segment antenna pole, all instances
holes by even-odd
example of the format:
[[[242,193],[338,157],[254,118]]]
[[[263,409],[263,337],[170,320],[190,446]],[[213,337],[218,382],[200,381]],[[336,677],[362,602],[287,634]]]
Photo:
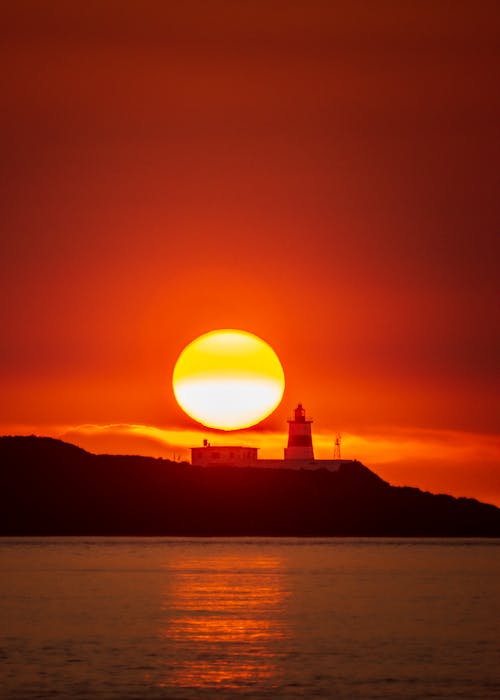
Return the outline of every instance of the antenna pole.
[[[341,461],[341,434],[337,432],[336,436],[334,450],[333,459],[339,461]]]

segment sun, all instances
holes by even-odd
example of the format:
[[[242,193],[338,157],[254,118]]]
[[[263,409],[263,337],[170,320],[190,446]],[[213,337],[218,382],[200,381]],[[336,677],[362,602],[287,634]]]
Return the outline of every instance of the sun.
[[[247,428],[258,423],[274,411],[282,399],[285,383],[283,368],[275,352],[264,340],[253,334],[240,330],[223,329],[211,331],[197,338],[185,347],[176,362],[172,380],[175,398],[181,407],[189,416],[207,427],[228,430]]]

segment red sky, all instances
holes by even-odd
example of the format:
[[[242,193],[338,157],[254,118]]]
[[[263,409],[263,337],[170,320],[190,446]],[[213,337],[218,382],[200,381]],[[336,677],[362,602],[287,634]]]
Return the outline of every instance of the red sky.
[[[175,359],[186,343],[212,328],[242,328],[263,337],[275,348],[284,365],[287,386],[282,406],[253,433],[231,437],[261,445],[263,456],[280,456],[287,414],[300,399],[315,418],[318,456],[330,456],[335,430],[344,434],[344,457],[357,456],[389,480],[500,503],[498,231],[499,94],[498,5],[494,2],[267,2],[140,2],[32,3],[19,1],[2,9],[2,194],[0,431],[61,435],[88,448],[182,456],[201,433],[176,405],[169,382]]]

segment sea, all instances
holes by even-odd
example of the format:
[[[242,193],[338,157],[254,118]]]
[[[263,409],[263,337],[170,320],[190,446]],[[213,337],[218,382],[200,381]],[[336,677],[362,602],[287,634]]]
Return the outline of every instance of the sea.
[[[500,539],[337,539],[245,538],[232,539],[150,538],[0,538],[0,699],[102,700],[322,698],[375,700],[439,698],[500,699]]]

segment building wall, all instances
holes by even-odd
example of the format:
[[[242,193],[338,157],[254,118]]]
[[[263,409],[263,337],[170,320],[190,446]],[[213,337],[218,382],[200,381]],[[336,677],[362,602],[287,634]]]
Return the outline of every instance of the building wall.
[[[287,461],[305,461],[314,462],[314,454],[312,445],[307,446],[293,446],[284,448],[284,459]]]
[[[193,466],[201,466],[205,467],[216,466],[247,467],[274,469],[292,469],[296,470],[305,469],[309,470],[326,469],[333,472],[338,471],[341,465],[351,464],[354,460],[348,460],[294,459],[258,459],[258,448],[237,446],[204,446],[202,447],[191,448],[192,457],[191,462]]]
[[[237,446],[204,446],[202,447],[191,448],[191,462],[193,466],[233,466],[238,467],[253,466],[257,466],[257,452],[258,448]]]
[[[348,464],[352,463],[352,460],[321,460],[299,459],[276,460],[268,459],[258,459],[256,466],[260,468],[279,469],[292,469],[296,470],[305,469],[309,470],[326,469],[329,471],[335,472],[339,470],[341,464]]]

